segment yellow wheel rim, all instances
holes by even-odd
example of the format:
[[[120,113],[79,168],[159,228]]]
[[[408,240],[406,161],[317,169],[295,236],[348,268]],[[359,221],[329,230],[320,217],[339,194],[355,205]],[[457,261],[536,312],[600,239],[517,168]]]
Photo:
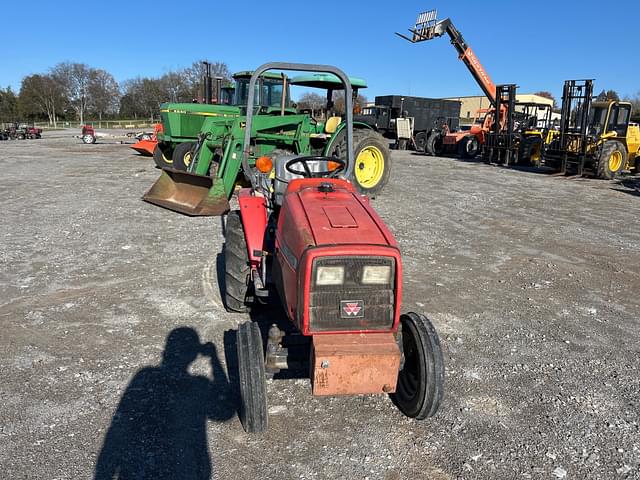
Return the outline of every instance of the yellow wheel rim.
[[[190,151],[186,153],[183,158],[184,164],[187,168],[190,164],[192,159],[192,154]]]
[[[161,151],[162,153],[162,157],[164,161],[168,164],[173,164],[173,160],[166,157],[163,151]]]
[[[541,158],[541,149],[540,145],[536,144],[532,149],[531,154],[531,161],[534,162],[539,162]]]
[[[612,172],[616,172],[621,168],[622,164],[622,153],[618,151],[613,151],[615,152],[612,152],[609,158],[609,170]]]
[[[384,155],[380,149],[371,145],[362,149],[357,156],[355,162],[355,176],[358,184],[364,188],[369,189],[374,187],[379,183],[383,176],[385,167]]]

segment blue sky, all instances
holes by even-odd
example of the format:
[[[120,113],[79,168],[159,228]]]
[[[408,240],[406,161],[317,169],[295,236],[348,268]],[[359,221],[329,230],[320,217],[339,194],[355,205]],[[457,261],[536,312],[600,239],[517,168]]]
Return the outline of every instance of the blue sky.
[[[0,51],[0,86],[18,89],[23,76],[44,71],[60,61],[82,62],[111,72],[119,81],[138,76],[156,76],[203,58],[226,62],[232,71],[249,69],[267,61],[288,61],[335,64],[351,75],[364,77],[369,85],[364,95],[400,94],[437,97],[480,94],[479,89],[445,37],[418,44],[411,44],[393,35],[394,31],[405,32],[420,11],[438,7],[439,18],[450,17],[479,57],[495,83],[518,83],[521,93],[548,90],[560,97],[563,80],[571,78],[596,78],[595,90],[613,89],[623,95],[640,93],[640,0],[623,0],[612,3],[598,1],[478,2],[411,1],[273,1],[225,2],[184,0],[177,2],[162,0],[139,2],[114,1],[82,3],[66,1],[35,0],[29,3],[29,9],[17,1],[3,7],[3,47]],[[503,19],[498,24],[498,11]]]

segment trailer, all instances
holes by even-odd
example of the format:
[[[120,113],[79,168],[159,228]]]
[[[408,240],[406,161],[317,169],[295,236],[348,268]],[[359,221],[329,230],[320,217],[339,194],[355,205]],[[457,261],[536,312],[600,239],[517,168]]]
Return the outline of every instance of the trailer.
[[[356,120],[369,124],[387,138],[396,140],[397,147],[401,149],[411,146],[420,152],[424,152],[427,138],[433,129],[442,128],[444,124],[452,131],[457,129],[459,125],[460,110],[461,102],[456,100],[449,100],[419,97],[395,95],[375,96],[375,105],[363,108],[361,114],[356,116]],[[412,118],[413,131],[411,138],[401,138],[398,134],[397,122],[398,118]]]

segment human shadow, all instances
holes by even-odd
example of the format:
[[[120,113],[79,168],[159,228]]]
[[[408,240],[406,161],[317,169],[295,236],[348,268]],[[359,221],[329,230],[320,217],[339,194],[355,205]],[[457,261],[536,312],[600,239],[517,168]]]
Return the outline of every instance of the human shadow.
[[[226,421],[236,413],[235,398],[226,374],[221,365],[215,346],[211,343],[201,344],[197,332],[190,327],[180,327],[171,331],[167,337],[161,365],[141,368],[129,384],[120,401],[96,462],[95,480],[112,479],[178,479],[198,480],[211,478],[213,470],[209,453],[207,433],[207,420]],[[188,368],[200,354],[210,358],[213,379],[189,373]]]

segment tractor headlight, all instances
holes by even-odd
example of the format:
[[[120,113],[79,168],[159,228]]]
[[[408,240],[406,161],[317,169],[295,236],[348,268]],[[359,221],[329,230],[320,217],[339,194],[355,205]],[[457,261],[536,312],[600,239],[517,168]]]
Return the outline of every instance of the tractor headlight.
[[[362,284],[390,284],[391,276],[391,266],[387,265],[382,266],[376,265],[377,266],[370,265],[368,266],[364,266],[362,272],[362,278],[361,280]]]
[[[316,271],[316,285],[324,286],[325,285],[342,285],[344,282],[344,266],[319,266]]]

